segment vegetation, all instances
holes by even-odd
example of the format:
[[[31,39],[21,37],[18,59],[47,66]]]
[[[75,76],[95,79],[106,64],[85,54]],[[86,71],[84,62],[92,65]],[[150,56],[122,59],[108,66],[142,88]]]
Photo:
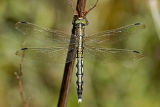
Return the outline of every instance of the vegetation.
[[[90,106],[95,107],[160,107],[160,84],[160,54],[159,37],[160,37],[158,29],[159,29],[158,16],[153,8],[150,4],[150,0],[99,0],[97,7],[86,16],[90,24],[86,28],[86,33],[87,35],[98,32],[138,22],[146,24],[146,29],[131,29],[128,34],[127,38],[112,44],[107,45],[106,47],[123,48],[141,51],[144,53],[144,58],[138,61],[130,61],[121,60],[121,58],[115,59],[111,61],[103,56],[88,58],[84,59],[84,85],[83,100],[82,104],[78,104],[76,90],[76,73],[74,69],[67,105],[69,107],[86,107]],[[1,0],[0,3],[0,73],[0,107],[24,107],[20,96],[18,83],[16,74],[14,73],[19,71],[19,64],[21,61],[21,57],[16,56],[15,52],[21,48],[24,41],[27,37],[15,29],[15,23],[19,21],[27,21],[46,28],[62,30],[66,33],[70,35],[71,33],[73,13],[72,9],[68,4],[67,0],[27,0],[29,1],[21,0]],[[54,107],[57,105],[64,67],[65,55],[64,56],[60,54],[60,58],[64,59],[63,61],[53,60],[48,57],[44,57],[38,56],[39,59],[30,58],[24,60],[22,82],[25,102],[26,100],[29,107]],[[36,41],[32,41],[32,37],[26,44],[28,46],[38,46]],[[87,8],[94,4],[96,0],[87,0]],[[160,2],[156,2],[157,7],[156,9],[160,11],[159,6]],[[41,47],[44,43],[40,44]]]

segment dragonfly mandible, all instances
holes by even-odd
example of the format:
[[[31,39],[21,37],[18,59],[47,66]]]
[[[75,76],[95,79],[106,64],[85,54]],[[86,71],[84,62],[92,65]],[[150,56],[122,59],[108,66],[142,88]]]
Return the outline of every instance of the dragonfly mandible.
[[[51,55],[52,58],[57,60],[57,58],[55,55],[69,52],[73,50],[74,49],[76,49],[75,56],[73,55],[66,59],[66,63],[72,61],[76,56],[76,72],[77,80],[76,82],[77,86],[78,102],[82,102],[83,82],[83,57],[85,53],[91,55],[100,55],[107,56],[107,54],[123,54],[127,55],[132,56],[135,58],[141,58],[144,56],[141,52],[134,50],[121,49],[100,47],[99,45],[100,45],[109,41],[113,39],[114,38],[120,38],[121,40],[120,34],[121,36],[130,29],[139,27],[143,27],[144,25],[140,23],[131,24],[129,25],[120,27],[115,29],[109,30],[104,31],[89,35],[85,35],[85,27],[88,23],[87,19],[81,17],[73,21],[73,23],[76,27],[76,31],[75,35],[71,38],[69,38],[67,34],[66,34],[62,31],[56,30],[52,30],[46,29],[35,24],[28,22],[17,22],[16,25],[16,29],[25,34],[29,35],[29,38],[34,38],[45,39],[51,41],[51,45],[53,42],[53,46],[41,47],[25,47],[21,49],[16,52],[17,55],[22,55],[23,51],[24,52],[26,57],[27,53],[31,57],[35,51],[38,55],[40,53],[44,54]],[[73,48],[68,49],[69,45],[72,45]],[[71,44],[68,43],[73,40]]]

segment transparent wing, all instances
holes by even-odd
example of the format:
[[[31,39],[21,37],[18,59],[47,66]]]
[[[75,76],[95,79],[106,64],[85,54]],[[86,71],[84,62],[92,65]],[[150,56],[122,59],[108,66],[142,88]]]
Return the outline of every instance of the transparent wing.
[[[17,22],[16,25],[16,29],[23,33],[25,35],[27,35],[27,38],[25,39],[29,40],[29,44],[28,44],[30,48],[22,48],[22,49],[17,51],[16,54],[20,56],[21,56],[24,51],[25,55],[25,58],[30,59],[35,59],[41,61],[42,59],[47,61],[51,60],[54,62],[60,61],[63,60],[63,63],[65,59],[67,63],[73,60],[75,55],[72,54],[75,48],[76,39],[77,40],[75,36],[72,35],[70,40],[70,36],[61,31],[55,30],[49,30],[34,24],[27,22]],[[69,55],[70,56],[66,59],[67,52]],[[33,48],[33,46],[36,47],[41,47],[39,48]],[[68,47],[70,46],[70,48],[68,51]],[[68,52],[69,50],[69,54]]]
[[[45,61],[45,63],[52,62],[56,63],[58,62],[62,63],[66,62],[66,63],[71,61],[73,60],[75,55],[73,55],[73,54],[68,57],[66,61],[66,57],[67,53],[71,54],[72,52],[73,50],[74,52],[74,48],[70,48],[68,52],[68,48],[60,47],[44,47],[42,48],[23,48],[17,51],[16,50],[16,55],[21,56],[22,56],[24,52],[24,58],[30,59],[33,60],[41,61]]]
[[[122,26],[122,27],[116,29],[108,30],[101,32],[96,33],[88,36],[87,35],[85,39],[86,43],[85,44],[93,45],[97,45],[101,44],[102,45],[104,43],[112,43],[118,40],[123,40],[121,39],[127,38],[126,35],[134,30],[141,28],[144,28],[145,26],[144,24],[138,23],[134,23],[136,24],[131,24],[126,26]]]
[[[139,60],[144,57],[143,53],[140,52],[135,50],[120,49],[110,48],[102,48],[88,47],[84,47],[86,48],[84,53],[86,53],[87,58],[88,56],[91,57],[98,57],[103,59],[107,59],[107,61],[112,61],[110,60],[115,61],[135,61]]]
[[[56,30],[52,30],[46,29],[35,24],[33,24],[29,22],[17,22],[15,25],[17,30],[21,32],[25,35],[27,35],[27,36],[30,40],[33,39],[37,39],[42,40],[47,42],[49,41],[60,44],[68,44],[70,39],[70,35],[65,34],[63,31]]]
[[[45,29],[34,24],[27,22],[20,22],[16,23],[16,28],[23,33],[28,36],[31,41],[34,37],[41,39],[43,43],[46,37],[48,41],[47,41],[44,46],[49,46],[47,45],[51,42],[47,42],[50,41],[51,41],[53,47],[39,48],[23,48],[15,53],[18,55],[22,55],[20,54],[25,51],[25,57],[35,58],[42,59],[51,59],[56,61],[61,59],[61,58],[65,59],[68,51],[69,40],[69,36],[68,36],[64,33],[62,31],[52,30]],[[142,56],[142,55],[140,52],[131,50],[117,49],[99,48],[94,48],[93,46],[97,44],[100,44],[109,40],[110,40],[115,37],[120,37],[121,33],[126,32],[128,32],[128,29],[140,26],[142,27],[142,24],[138,23],[134,24],[132,24],[127,26],[121,27],[117,29],[109,30],[91,35],[86,37],[85,40],[86,41],[85,45],[86,46],[88,46],[86,44],[89,44],[90,47],[86,47],[85,48],[86,53],[87,53],[91,56],[95,56],[100,55],[104,57],[109,56],[108,59],[114,52],[114,56],[117,56],[117,58],[122,58],[122,56],[125,58],[129,58],[136,59]],[[71,41],[76,41],[69,44],[74,46],[69,49],[69,59],[68,57],[67,62],[69,62],[73,60],[75,55],[70,54],[73,51],[75,51],[75,47],[76,43],[77,42],[75,37],[73,36],[71,39]],[[33,42],[35,42],[34,39]],[[34,46],[36,45],[31,45]],[[127,57],[130,56],[132,57]]]

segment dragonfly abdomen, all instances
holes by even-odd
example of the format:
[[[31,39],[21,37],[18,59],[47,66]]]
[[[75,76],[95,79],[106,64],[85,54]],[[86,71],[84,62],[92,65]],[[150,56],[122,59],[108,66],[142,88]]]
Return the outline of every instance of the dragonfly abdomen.
[[[77,73],[76,71],[77,80],[76,85],[77,83],[77,87],[78,101],[79,103],[82,102],[82,98],[83,86],[83,48],[84,50],[83,43],[84,31],[85,23],[84,25],[85,20],[80,18],[79,20],[78,18],[76,25],[77,25],[76,28],[77,26],[77,31],[76,35],[78,39],[78,43],[76,55],[76,69]]]
[[[76,60],[76,68],[77,74],[76,72],[77,79],[77,83],[76,81],[77,87],[78,101],[81,102],[82,100],[83,85],[83,44],[79,43],[78,48],[77,46]],[[79,39],[81,39],[78,41],[81,41],[82,37],[81,35]]]

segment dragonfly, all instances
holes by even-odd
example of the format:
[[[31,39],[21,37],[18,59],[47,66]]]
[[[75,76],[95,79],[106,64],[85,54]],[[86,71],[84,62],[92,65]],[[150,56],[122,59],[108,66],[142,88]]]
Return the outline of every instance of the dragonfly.
[[[57,30],[50,30],[29,22],[17,22],[16,25],[16,29],[23,33],[27,35],[28,33],[30,39],[37,38],[42,39],[39,37],[41,36],[45,38],[41,38],[43,39],[50,40],[54,45],[55,46],[41,47],[25,47],[17,51],[16,54],[20,56],[24,51],[25,55],[33,56],[33,53],[36,52],[36,54],[44,54],[51,55],[52,58],[57,60],[56,54],[60,55],[64,53],[71,52],[75,49],[75,55],[71,55],[66,59],[66,63],[70,62],[76,58],[76,72],[77,80],[76,82],[77,86],[78,102],[82,102],[83,82],[83,59],[84,53],[88,54],[89,56],[96,55],[108,56],[108,54],[123,55],[127,56],[125,55],[131,56],[138,59],[143,57],[143,53],[140,52],[136,50],[134,50],[120,49],[112,48],[96,47],[113,39],[111,38],[117,38],[124,34],[130,29],[144,26],[143,24],[139,23],[132,24],[125,26],[120,27],[115,29],[109,30],[104,31],[89,35],[85,35],[85,26],[89,24],[88,23],[87,19],[81,17],[77,19],[72,23],[76,26],[76,30],[75,35],[73,35],[70,39],[63,31]],[[68,47],[72,47],[68,49]],[[71,43],[68,42],[72,41],[71,42]]]

